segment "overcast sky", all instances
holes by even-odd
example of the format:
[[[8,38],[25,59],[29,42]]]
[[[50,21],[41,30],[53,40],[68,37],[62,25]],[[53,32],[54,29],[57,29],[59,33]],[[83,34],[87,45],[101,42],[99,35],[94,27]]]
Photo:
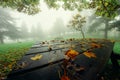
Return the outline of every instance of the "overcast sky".
[[[64,22],[66,25],[67,23],[70,19],[71,17],[75,12],[69,11],[65,11],[62,9],[57,10],[49,9],[47,8],[46,4],[42,2],[41,5],[41,12],[38,13],[38,14],[31,16],[26,14],[20,13],[19,13],[16,11],[10,13],[16,18],[18,18],[17,23],[18,26],[20,26],[22,22],[25,22],[26,23],[28,27],[34,26],[38,26],[36,25],[41,24],[42,29],[45,31],[45,30],[49,30],[53,25],[56,19],[57,18],[61,18]]]

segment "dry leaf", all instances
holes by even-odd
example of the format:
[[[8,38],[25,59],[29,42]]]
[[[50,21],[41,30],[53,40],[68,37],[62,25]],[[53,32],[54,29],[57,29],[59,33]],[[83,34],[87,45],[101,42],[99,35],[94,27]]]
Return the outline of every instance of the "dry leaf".
[[[91,57],[95,58],[96,58],[96,57],[95,53],[88,51],[83,53],[83,54],[89,58],[93,58]]]
[[[36,55],[35,56],[30,58],[32,60],[38,60],[42,58],[42,55],[38,54]]]
[[[92,43],[90,44],[92,48],[100,48],[101,46],[101,45],[96,43]]]
[[[85,48],[81,48],[82,51],[86,51],[88,49]]]
[[[28,64],[26,62],[22,62],[21,65],[18,66],[21,68],[23,68],[27,66]]]
[[[79,53],[77,51],[70,49],[72,50],[68,50],[65,54],[66,55],[72,59],[74,59]]]
[[[110,42],[114,43],[116,41],[114,40],[110,40]]]
[[[71,48],[75,48],[75,45],[71,45]]]
[[[81,71],[85,70],[85,67],[81,67],[74,69],[77,71]]]
[[[52,51],[52,46],[50,44],[48,47],[48,51]]]
[[[71,79],[67,76],[63,75],[61,78],[61,80],[69,80]]]

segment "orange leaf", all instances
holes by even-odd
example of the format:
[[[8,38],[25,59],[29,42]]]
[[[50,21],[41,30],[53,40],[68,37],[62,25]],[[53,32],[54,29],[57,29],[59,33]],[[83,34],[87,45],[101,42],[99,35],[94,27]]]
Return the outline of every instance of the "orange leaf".
[[[69,80],[71,79],[67,76],[63,75],[61,78],[61,80]]]
[[[79,54],[77,51],[73,50],[69,50],[64,54],[73,59]]]
[[[82,53],[89,58],[93,58],[91,57],[96,58],[96,55],[92,52],[87,52],[89,51]]]
[[[100,48],[102,46],[99,44],[95,43],[91,43],[92,48]]]

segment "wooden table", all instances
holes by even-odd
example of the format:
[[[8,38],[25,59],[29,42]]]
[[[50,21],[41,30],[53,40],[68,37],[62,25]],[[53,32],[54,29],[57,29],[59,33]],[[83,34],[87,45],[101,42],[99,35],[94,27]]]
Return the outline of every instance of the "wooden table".
[[[41,44],[39,43],[31,47],[31,49],[24,55],[22,59],[17,62],[17,64],[21,64],[24,63],[26,64],[25,67],[21,68],[16,70],[15,68],[11,71],[6,80],[60,80],[59,71],[61,71],[61,75],[63,75],[63,73],[61,69],[61,64],[62,64],[64,59],[65,53],[71,46],[71,45],[73,46],[72,48],[78,52],[81,53],[75,58],[74,63],[80,65],[80,66],[84,66],[85,70],[81,73],[78,75],[80,75],[80,79],[78,80],[94,80],[98,77],[97,76],[102,70],[109,59],[112,51],[113,50],[114,42],[112,42],[108,40],[103,40],[95,39],[93,40],[84,40],[86,41],[80,40],[66,41],[66,43],[60,42],[53,44],[55,43],[47,44]],[[92,51],[96,56],[96,58],[89,58],[87,57],[83,54],[82,53],[90,49],[91,49],[90,43],[95,43],[102,44],[102,47],[98,48],[93,48]],[[32,57],[36,55],[37,54],[41,54],[43,57],[40,59],[35,61],[30,59]],[[51,45],[52,50],[49,50],[49,47],[47,47]],[[84,47],[84,51],[83,49]]]

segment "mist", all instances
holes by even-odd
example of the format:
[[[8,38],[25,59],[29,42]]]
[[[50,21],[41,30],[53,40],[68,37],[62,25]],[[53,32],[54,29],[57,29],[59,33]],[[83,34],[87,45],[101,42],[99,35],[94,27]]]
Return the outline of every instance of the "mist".
[[[48,9],[48,8],[44,2],[42,2],[41,6],[42,4],[41,12],[35,15],[28,15],[23,13],[19,13],[18,11],[10,9],[11,8],[0,8],[0,21],[1,19],[0,26],[0,43],[20,42],[29,41],[36,41],[49,40],[57,38],[67,39],[68,38],[82,38],[82,36],[80,33],[80,32],[68,27],[69,22],[70,20],[73,16],[74,15],[78,13],[77,11],[66,11],[61,8],[57,10],[52,9]],[[120,34],[119,30],[120,28],[118,22],[119,24],[119,16],[115,18],[117,19],[113,21],[104,18],[98,17],[94,14],[95,12],[94,10],[88,9],[80,12],[81,15],[86,17],[86,22],[84,26],[83,24],[83,30],[86,37],[87,38],[94,37],[92,38],[112,38],[119,39],[120,36],[118,35]],[[106,29],[105,29],[106,27],[107,24],[110,27]],[[99,37],[98,36],[99,34]]]

